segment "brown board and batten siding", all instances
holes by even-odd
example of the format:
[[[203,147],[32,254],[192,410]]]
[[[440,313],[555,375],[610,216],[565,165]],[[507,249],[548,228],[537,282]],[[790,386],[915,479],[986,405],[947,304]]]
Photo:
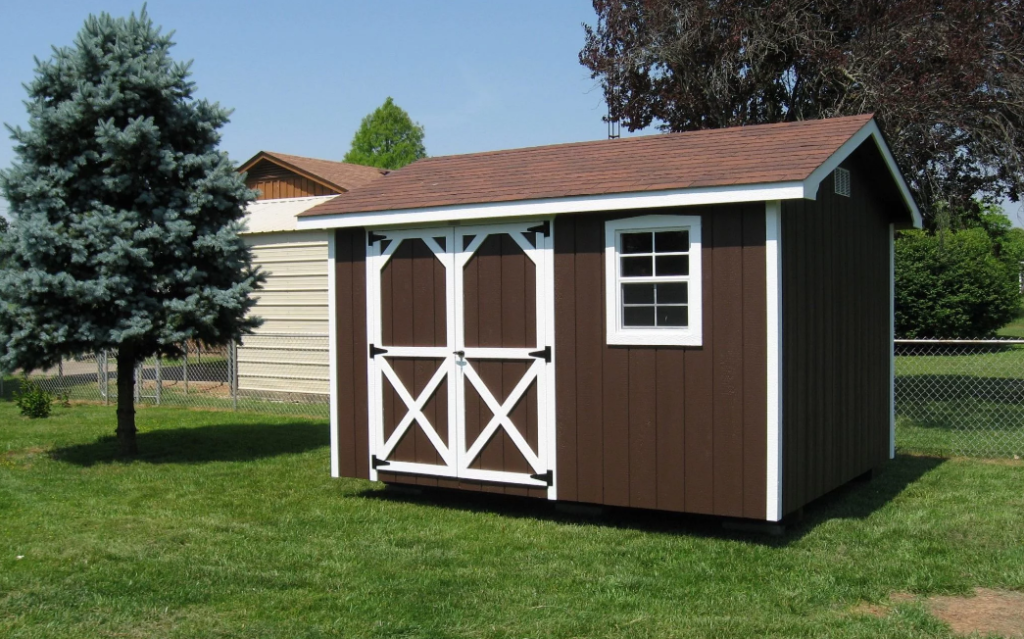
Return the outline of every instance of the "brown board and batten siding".
[[[360,228],[333,231],[335,235],[335,300],[337,352],[337,375],[334,391],[337,395],[337,423],[331,426],[337,430],[339,475],[348,477],[369,478],[369,438],[367,357],[368,353],[366,317],[366,232]]]
[[[865,168],[863,153],[855,154],[842,165],[850,170],[851,197],[835,194],[834,173],[821,182],[816,200],[791,200],[782,202],[782,315],[783,407],[782,443],[783,514],[788,514],[854,478],[884,463],[889,457],[889,387],[891,347],[889,332],[889,218],[885,203],[876,197],[878,187]]]
[[[555,343],[558,500],[762,519],[766,516],[766,379],[765,204],[753,203],[641,212],[702,216],[703,346],[692,347],[608,346],[605,331],[604,221],[629,216],[620,214],[559,215],[555,222]]]
[[[557,483],[559,500],[763,519],[766,505],[766,382],[765,209],[763,203],[685,208],[653,212],[702,215],[704,345],[699,347],[610,346],[606,344],[604,279],[604,222],[622,214],[563,215],[555,220],[555,362]],[[369,477],[366,378],[365,231],[358,229],[336,231],[336,294],[338,345],[339,467],[341,476]],[[545,490],[461,480],[377,472],[381,481],[545,497]]]
[[[332,189],[269,161],[263,160],[248,170],[246,177],[246,184],[248,188],[260,191],[257,200],[333,195],[338,194],[339,190]]]

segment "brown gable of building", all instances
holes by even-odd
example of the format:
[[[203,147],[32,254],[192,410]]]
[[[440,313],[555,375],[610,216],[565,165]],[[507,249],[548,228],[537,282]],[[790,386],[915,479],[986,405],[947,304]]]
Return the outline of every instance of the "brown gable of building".
[[[370,183],[384,175],[380,169],[353,164],[291,155],[266,151],[261,151],[239,168],[239,172],[247,172],[247,186],[261,191],[260,199],[270,199],[339,194]]]
[[[870,120],[871,114],[822,120],[731,128],[557,145],[423,159],[364,186],[342,198],[335,198],[300,215],[313,216],[581,196],[798,181],[804,180]]]

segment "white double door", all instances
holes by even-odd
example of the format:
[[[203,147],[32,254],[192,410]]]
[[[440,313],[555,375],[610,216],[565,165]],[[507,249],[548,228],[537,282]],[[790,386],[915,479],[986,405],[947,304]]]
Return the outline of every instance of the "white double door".
[[[378,472],[417,474],[546,488],[551,499],[555,496],[554,476],[553,253],[550,221],[370,231],[367,262],[371,479],[377,479]]]

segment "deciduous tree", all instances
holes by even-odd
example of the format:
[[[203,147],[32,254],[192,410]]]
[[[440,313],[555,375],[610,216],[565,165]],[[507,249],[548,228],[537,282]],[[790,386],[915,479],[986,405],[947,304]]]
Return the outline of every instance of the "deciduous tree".
[[[352,141],[351,148],[343,159],[347,162],[387,169],[398,169],[416,160],[426,157],[424,142],[424,128],[411,120],[409,114],[388,97],[382,106],[364,118]]]
[[[931,212],[936,202],[945,201],[955,210],[976,210],[975,196],[994,202],[1005,196],[1018,201],[1024,189],[1024,0],[593,0],[598,19],[595,27],[585,26],[586,40],[579,59],[602,84],[611,117],[631,131],[656,123],[668,132],[868,113],[874,112],[924,211]]]
[[[107,349],[117,349],[117,434],[124,454],[136,453],[133,373],[137,364],[150,355],[176,355],[185,339],[223,345],[258,325],[258,319],[246,315],[254,303],[250,296],[264,276],[252,267],[250,252],[238,235],[245,205],[253,197],[225,153],[216,150],[229,112],[215,103],[195,99],[188,65],[171,60],[171,36],[161,33],[144,10],[137,16],[118,20],[106,14],[88,18],[71,47],[55,48],[51,59],[37,62],[34,80],[27,87],[28,129],[10,128],[17,157],[12,167],[0,173],[0,188],[10,204],[11,227],[0,242],[0,366],[28,370],[53,365],[62,357]]]

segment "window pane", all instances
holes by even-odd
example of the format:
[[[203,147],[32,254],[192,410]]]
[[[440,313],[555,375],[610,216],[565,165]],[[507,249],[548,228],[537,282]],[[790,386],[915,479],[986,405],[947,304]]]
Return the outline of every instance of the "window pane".
[[[623,326],[642,327],[650,327],[655,326],[655,309],[652,305],[647,307],[623,307]]]
[[[660,256],[656,256],[656,274],[660,276],[677,276],[689,274],[689,255],[680,255]]]
[[[649,253],[653,252],[653,242],[652,233],[647,232],[641,233],[623,233],[621,237],[622,253],[626,254],[645,253]]]
[[[657,300],[658,304],[687,304],[687,283],[681,282],[679,283],[666,283],[657,285]]]
[[[648,256],[642,257],[627,257],[621,258],[621,275],[624,277],[643,277],[652,275],[652,258]]]
[[[689,236],[688,231],[664,231],[655,233],[655,243],[656,251],[660,253],[667,252],[687,252],[689,249]]]
[[[657,309],[657,325],[667,327],[683,327],[687,326],[688,315],[686,306],[659,306]]]
[[[624,304],[655,304],[654,293],[655,284],[624,284],[622,287],[622,300]]]

